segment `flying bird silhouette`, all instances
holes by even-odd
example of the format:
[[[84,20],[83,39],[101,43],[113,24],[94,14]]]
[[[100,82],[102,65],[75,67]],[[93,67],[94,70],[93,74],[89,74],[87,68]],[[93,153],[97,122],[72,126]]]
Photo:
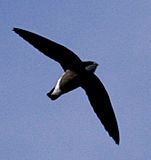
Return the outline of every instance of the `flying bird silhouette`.
[[[15,32],[25,40],[27,41],[36,48],[44,54],[50,58],[58,62],[62,67],[64,71],[63,75],[60,77],[56,84],[53,88],[49,93],[47,93],[48,97],[52,100],[56,99],[62,95],[70,91],[79,87],[83,88],[84,89],[93,108],[100,121],[101,121],[109,135],[113,138],[116,144],[119,144],[120,139],[119,136],[119,131],[116,118],[113,110],[109,96],[105,88],[99,79],[94,73],[98,65],[96,62],[90,61],[82,61],[77,55],[67,48],[57,43],[32,32],[28,31],[18,28],[14,28],[13,31]]]

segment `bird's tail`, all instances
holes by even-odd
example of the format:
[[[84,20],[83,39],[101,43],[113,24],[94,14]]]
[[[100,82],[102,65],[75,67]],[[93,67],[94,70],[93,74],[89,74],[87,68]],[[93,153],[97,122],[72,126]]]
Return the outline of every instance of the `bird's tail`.
[[[49,92],[48,91],[47,95],[51,100],[55,100],[61,95],[53,94],[52,94],[54,90],[54,88]]]

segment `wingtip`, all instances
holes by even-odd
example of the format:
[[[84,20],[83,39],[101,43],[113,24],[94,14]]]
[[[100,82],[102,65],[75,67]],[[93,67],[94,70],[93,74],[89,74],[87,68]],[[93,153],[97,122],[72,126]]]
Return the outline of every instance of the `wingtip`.
[[[114,142],[118,145],[120,144],[120,140],[119,139]]]
[[[108,132],[109,136],[113,139],[116,144],[119,145],[120,143],[120,137],[119,130],[112,130],[112,132]],[[118,128],[117,127],[117,129],[118,129]],[[113,131],[114,131],[114,132],[113,133]]]
[[[121,144],[120,143],[120,140],[119,133],[117,137],[112,137],[117,145]]]
[[[15,31],[16,29],[17,28],[13,28],[12,31]]]
[[[15,27],[11,30],[13,31],[17,33],[17,32],[19,29],[20,28],[15,28]]]

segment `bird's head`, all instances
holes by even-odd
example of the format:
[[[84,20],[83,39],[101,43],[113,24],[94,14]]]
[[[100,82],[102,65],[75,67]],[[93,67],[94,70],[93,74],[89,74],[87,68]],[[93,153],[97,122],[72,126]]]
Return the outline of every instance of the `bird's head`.
[[[96,62],[92,61],[84,61],[83,63],[86,70],[90,72],[93,72],[94,73],[98,65]]]

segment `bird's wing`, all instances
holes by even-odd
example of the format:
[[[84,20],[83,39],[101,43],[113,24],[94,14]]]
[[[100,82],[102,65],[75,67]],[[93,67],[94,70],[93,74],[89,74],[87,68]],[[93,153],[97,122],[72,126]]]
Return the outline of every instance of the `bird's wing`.
[[[19,35],[25,40],[27,41],[36,48],[40,51],[47,56],[60,63],[60,64],[64,70],[78,67],[82,64],[80,58],[70,50],[65,47],[50,40],[34,33],[21,29],[17,28],[14,28],[13,31]]]
[[[88,75],[83,77],[83,83],[81,86],[86,92],[86,93],[93,108],[98,117],[104,126],[106,130],[113,139],[115,140],[116,144],[119,144],[119,131],[117,121],[111,104],[109,96],[103,85],[97,76],[92,73],[88,73]]]

